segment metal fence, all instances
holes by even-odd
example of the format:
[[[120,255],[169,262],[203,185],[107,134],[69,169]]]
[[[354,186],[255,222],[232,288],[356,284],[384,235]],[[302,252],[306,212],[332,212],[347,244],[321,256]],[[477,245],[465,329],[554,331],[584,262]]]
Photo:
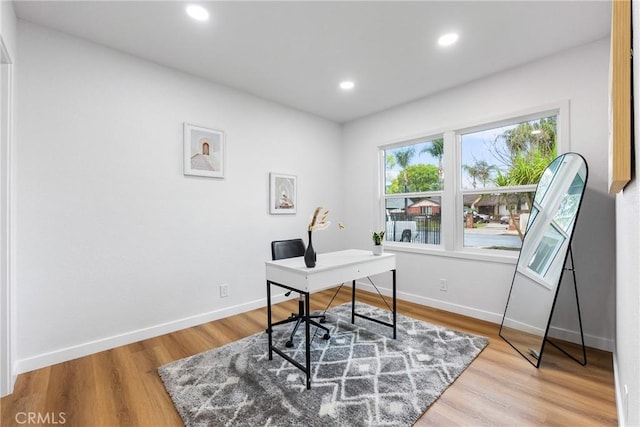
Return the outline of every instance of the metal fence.
[[[386,226],[386,240],[391,241],[398,241],[428,244],[440,244],[440,215],[408,215],[400,214],[394,216],[387,221]]]

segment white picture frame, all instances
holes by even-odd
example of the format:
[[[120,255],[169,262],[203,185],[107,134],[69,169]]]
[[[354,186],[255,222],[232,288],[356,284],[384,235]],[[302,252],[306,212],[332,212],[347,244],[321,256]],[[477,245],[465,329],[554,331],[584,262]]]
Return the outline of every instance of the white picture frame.
[[[271,172],[270,175],[270,186],[269,209],[270,214],[297,214],[297,177],[294,175],[275,173]]]
[[[226,156],[225,139],[225,135],[224,131],[199,126],[185,122],[183,139],[184,147],[184,175],[200,176],[218,178],[225,178],[225,162]]]

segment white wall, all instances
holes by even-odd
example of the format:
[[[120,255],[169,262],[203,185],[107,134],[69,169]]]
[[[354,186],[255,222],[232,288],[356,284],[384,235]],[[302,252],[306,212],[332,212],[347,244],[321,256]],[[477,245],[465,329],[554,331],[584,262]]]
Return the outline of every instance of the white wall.
[[[13,292],[12,269],[13,254],[12,249],[12,189],[11,185],[12,167],[11,159],[12,153],[13,80],[13,70],[16,54],[16,25],[17,21],[13,8],[13,3],[6,1],[0,3],[0,397],[8,394],[12,389],[16,379],[15,362],[15,348],[13,344],[15,333],[14,313],[12,309]]]
[[[17,34],[17,20],[13,5],[13,1],[8,1],[4,0],[0,2],[0,32],[4,44],[8,51],[13,57],[16,52]]]
[[[640,426],[640,262],[640,227],[638,214],[640,210],[640,185],[638,185],[638,175],[640,171],[640,151],[636,141],[640,141],[640,84],[638,84],[640,73],[640,60],[636,54],[633,59],[634,79],[634,118],[635,170],[631,181],[623,191],[616,196],[616,246],[617,262],[616,266],[617,278],[616,303],[617,308],[616,329],[616,346],[614,356],[614,365],[616,372],[616,394],[618,406],[618,417],[620,426]],[[640,52],[640,39],[636,23],[640,22],[640,11],[636,2],[632,2],[632,20],[634,24],[633,48],[635,52]]]
[[[640,188],[636,177],[616,198],[617,243],[616,247],[617,259],[617,284],[616,299],[617,303],[615,359],[617,379],[616,383],[621,425],[634,426],[640,425],[640,262],[640,228],[638,214],[640,210]],[[640,137],[640,104],[637,97],[640,96],[640,91],[635,88],[635,136],[637,142]],[[636,144],[635,177],[640,171],[640,157]],[[634,58],[636,70],[640,64]],[[629,395],[625,396],[625,385]]]
[[[344,202],[347,222],[353,225],[347,231],[348,245],[356,247],[368,247],[369,231],[374,223],[378,201],[377,187],[378,177],[377,147],[386,143],[480,123],[486,120],[566,100],[570,102],[570,149],[583,155],[589,164],[589,181],[573,243],[584,328],[588,345],[611,350],[613,346],[615,306],[614,215],[614,199],[607,194],[607,126],[609,43],[607,39],[538,61],[346,124],[344,129],[345,163],[354,167],[346,168]],[[500,323],[503,314],[515,266],[513,262],[490,262],[412,253],[398,252],[398,288],[402,298]],[[570,292],[571,281],[565,280],[560,293],[554,321],[555,333],[576,339],[575,302]],[[439,278],[447,278],[449,291],[445,293],[439,290]]]
[[[16,175],[17,195],[17,277],[18,355],[20,372],[265,305],[264,261],[270,258],[270,240],[305,236],[306,225],[315,206],[322,204],[331,210],[330,218],[337,223],[342,211],[341,127],[337,124],[260,99],[19,20],[18,45],[21,59],[17,73]],[[184,121],[225,130],[227,139],[227,177],[223,180],[182,175],[182,126]],[[268,215],[268,172],[298,175],[298,215]],[[340,248],[342,235],[336,227],[315,234],[314,246],[323,252]],[[218,286],[224,282],[230,285],[230,296],[221,300]]]
[[[89,43],[20,21],[15,167],[17,203],[18,360],[21,372],[264,305],[264,260],[269,258],[269,240],[303,235],[309,214],[318,203],[330,207],[332,220],[348,225],[341,233],[334,228],[318,233],[313,244],[325,251],[349,246],[368,248],[377,206],[377,146],[403,137],[472,123],[567,99],[571,106],[571,149],[585,155],[590,167],[590,181],[574,242],[584,326],[588,345],[612,349],[614,333],[614,203],[606,188],[608,40],[591,44],[345,125],[343,131],[335,124]],[[403,298],[497,322],[501,319],[515,265],[510,261],[495,262],[398,252],[399,290]],[[182,123],[186,121],[227,131],[228,164],[226,180],[188,177],[182,175]],[[299,187],[299,213],[295,216],[271,216],[267,214],[268,171],[297,174]],[[574,301],[560,295],[558,327],[576,330],[571,318],[562,317],[563,308]],[[230,298],[220,299],[217,285],[230,282]],[[448,279],[449,292],[439,292],[439,278]]]

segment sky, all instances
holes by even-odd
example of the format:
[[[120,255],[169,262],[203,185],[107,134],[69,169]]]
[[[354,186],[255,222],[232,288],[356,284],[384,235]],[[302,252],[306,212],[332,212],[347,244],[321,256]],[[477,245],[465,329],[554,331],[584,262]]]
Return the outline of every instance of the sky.
[[[478,161],[484,160],[490,165],[498,165],[499,162],[490,150],[490,148],[497,135],[501,134],[507,128],[500,128],[485,131],[462,135],[462,148],[461,152],[462,160],[462,164],[472,166]],[[414,155],[410,162],[410,165],[419,164],[430,164],[438,167],[438,159],[427,152],[419,153],[422,149],[430,146],[431,141],[426,141],[417,145]],[[394,168],[387,170],[386,179],[386,184],[389,185],[394,178],[398,175],[402,168],[396,164]],[[463,188],[472,188],[471,181],[471,177],[463,169],[462,174],[462,182]],[[406,146],[385,151],[387,155],[399,151],[406,149]],[[478,182],[476,186],[482,186]]]
[[[462,165],[473,166],[479,161],[484,161],[490,165],[494,165],[497,169],[491,174],[493,178],[498,169],[506,172],[506,166],[502,164],[496,154],[496,150],[507,152],[505,142],[495,139],[500,135],[509,129],[515,128],[517,124],[505,126],[466,134],[461,134],[461,155]],[[425,142],[417,144],[414,156],[410,161],[410,165],[419,164],[429,164],[437,166],[439,160],[428,153],[419,153],[422,149],[430,145],[432,141],[426,140]],[[461,183],[463,189],[473,189],[472,178],[464,169],[460,171],[462,175]],[[400,166],[396,164],[395,167],[386,171],[386,185],[388,186],[401,170]],[[405,150],[407,146],[386,150],[387,155],[399,151]],[[482,182],[476,182],[476,188],[483,188]],[[493,186],[492,182],[488,182],[487,187]]]

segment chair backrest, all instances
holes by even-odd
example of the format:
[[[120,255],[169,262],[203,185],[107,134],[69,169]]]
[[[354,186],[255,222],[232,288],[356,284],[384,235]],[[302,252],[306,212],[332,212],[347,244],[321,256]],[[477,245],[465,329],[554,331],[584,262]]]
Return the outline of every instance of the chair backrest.
[[[281,259],[303,256],[305,252],[305,246],[303,240],[299,238],[295,239],[283,240],[276,241],[272,241],[271,244],[272,260],[276,260]]]

